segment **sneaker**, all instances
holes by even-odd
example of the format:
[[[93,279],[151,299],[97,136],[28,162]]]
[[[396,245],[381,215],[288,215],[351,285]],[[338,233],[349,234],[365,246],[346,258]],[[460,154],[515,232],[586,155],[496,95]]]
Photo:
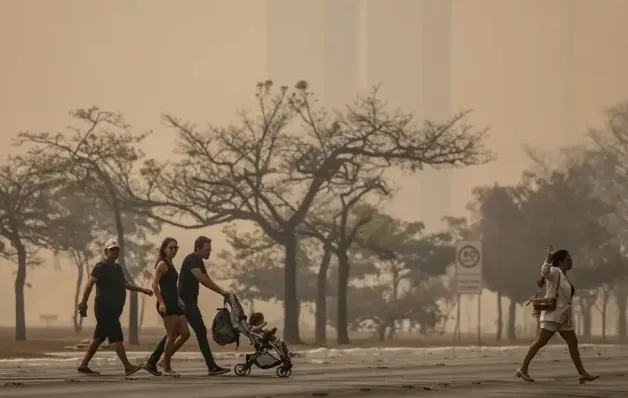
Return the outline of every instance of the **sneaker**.
[[[154,365],[147,362],[145,362],[142,366],[144,370],[145,370],[150,373],[154,376],[160,376],[163,374],[156,368],[158,367]]]
[[[162,376],[176,377],[180,377],[180,374],[173,370],[164,370],[166,369],[162,370]]]
[[[520,378],[528,382],[534,382],[535,380],[529,376],[528,372],[524,372],[520,367],[519,369],[517,369],[514,375],[516,378]]]
[[[220,375],[228,373],[232,370],[231,369],[223,368],[219,366],[209,369],[208,374],[210,376]]]
[[[125,369],[125,374],[126,376],[130,376],[134,374],[139,371],[139,370],[144,368],[143,365],[135,365],[135,366],[131,368]]]
[[[99,375],[100,373],[96,371],[91,370],[89,367],[79,367],[78,366],[77,371],[79,374],[95,376]]]

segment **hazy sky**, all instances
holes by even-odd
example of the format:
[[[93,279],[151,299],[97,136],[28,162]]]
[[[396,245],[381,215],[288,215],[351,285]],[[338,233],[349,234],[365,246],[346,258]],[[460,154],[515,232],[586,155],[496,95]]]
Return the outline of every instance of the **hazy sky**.
[[[425,220],[433,229],[443,214],[462,215],[473,185],[515,181],[528,162],[521,149],[522,142],[552,149],[582,137],[587,127],[601,122],[600,109],[628,97],[626,26],[627,0],[228,0],[4,0],[0,2],[0,47],[3,56],[0,65],[0,154],[11,154],[11,137],[20,130],[59,130],[69,123],[67,110],[94,105],[123,112],[137,130],[155,129],[155,134],[144,149],[154,157],[167,157],[174,143],[172,134],[159,124],[159,113],[166,111],[198,122],[228,123],[237,109],[251,107],[255,82],[269,78],[280,84],[292,85],[297,79],[307,79],[324,104],[335,107],[352,100],[358,91],[383,82],[382,95],[394,106],[415,112],[418,117],[440,118],[462,109],[475,108],[470,120],[479,126],[490,125],[493,132],[487,144],[499,154],[499,160],[483,167],[396,178],[401,191],[388,210],[405,219]],[[66,267],[65,273],[42,269],[30,272],[28,279],[34,289],[27,294],[27,321],[38,321],[39,313],[57,312],[62,305],[68,305],[67,313],[58,312],[65,321],[71,310],[73,273]],[[0,301],[12,304],[12,265],[0,266]],[[195,233],[170,230],[188,251]],[[13,324],[13,306],[0,306],[0,323]],[[217,228],[204,231],[221,241]],[[209,310],[216,300],[207,294]],[[155,324],[153,310],[146,323]]]

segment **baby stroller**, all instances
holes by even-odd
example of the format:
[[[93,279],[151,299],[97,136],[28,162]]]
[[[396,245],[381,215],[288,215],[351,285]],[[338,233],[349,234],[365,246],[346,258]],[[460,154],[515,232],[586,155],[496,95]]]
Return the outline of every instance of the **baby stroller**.
[[[230,307],[229,313],[232,325],[236,332],[247,337],[254,348],[254,354],[245,354],[245,363],[241,364],[237,364],[234,368],[234,373],[238,376],[248,376],[251,372],[252,365],[254,365],[261,369],[269,369],[277,367],[276,373],[278,377],[284,378],[291,376],[292,370],[292,363],[290,358],[285,355],[281,347],[281,342],[277,340],[274,342],[268,340],[276,333],[276,327],[264,333],[258,333],[251,331],[247,321],[247,317],[238,299],[234,294],[230,294],[224,303]]]

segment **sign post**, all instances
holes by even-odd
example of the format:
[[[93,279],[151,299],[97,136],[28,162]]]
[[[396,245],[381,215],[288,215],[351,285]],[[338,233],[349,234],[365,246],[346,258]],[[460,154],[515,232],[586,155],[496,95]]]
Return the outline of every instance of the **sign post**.
[[[459,298],[463,295],[477,295],[478,303],[477,313],[478,319],[477,331],[478,343],[481,343],[481,295],[483,287],[482,241],[465,240],[456,242],[456,277],[457,293]],[[457,323],[461,322],[458,318]]]

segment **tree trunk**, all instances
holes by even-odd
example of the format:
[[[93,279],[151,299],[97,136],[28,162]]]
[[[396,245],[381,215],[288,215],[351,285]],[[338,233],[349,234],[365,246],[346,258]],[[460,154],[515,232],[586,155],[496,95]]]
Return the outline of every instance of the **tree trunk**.
[[[325,244],[323,249],[324,251],[317,276],[316,295],[315,322],[315,343],[322,345],[326,344],[327,312],[326,313],[327,281],[327,275],[332,256],[331,247],[329,244]]]
[[[389,323],[388,329],[387,340],[393,340],[395,335],[396,329],[396,323],[397,322],[393,321]]]
[[[376,329],[378,342],[385,342],[386,334],[386,325],[384,324],[379,324]]]
[[[628,286],[622,283],[615,287],[615,295],[616,303],[618,311],[617,326],[617,333],[620,340],[626,340],[626,313],[628,301]]]
[[[350,268],[349,260],[346,252],[339,250],[337,254],[338,262],[337,315],[337,344],[351,344],[348,331],[348,289]]]
[[[27,265],[26,250],[19,237],[12,242],[17,252],[17,256],[18,264],[15,282],[15,341],[25,341],[27,338],[25,316],[25,300],[24,293],[26,282],[26,269]]]
[[[501,341],[502,339],[503,332],[502,305],[502,296],[500,291],[498,291],[497,294],[497,306],[496,337],[496,341]]]
[[[590,340],[592,333],[592,307],[591,298],[583,295],[578,299],[581,313],[582,327],[582,337]]]
[[[103,180],[107,187],[111,203],[111,209],[114,215],[116,229],[118,242],[120,246],[120,252],[118,262],[122,267],[126,277],[129,282],[133,282],[134,278],[129,270],[125,261],[125,246],[124,225],[122,219],[122,211],[118,199],[118,194],[113,184],[107,175],[101,170],[97,168],[95,170]],[[129,313],[129,322],[128,331],[129,335],[128,342],[132,345],[139,345],[138,320],[138,292],[130,292]]]
[[[603,294],[603,298],[601,314],[602,322],[602,339],[606,341],[607,313],[608,309],[609,293],[608,289],[604,289]]]
[[[77,252],[74,257],[76,264],[78,273],[77,274],[77,279],[75,287],[74,303],[73,322],[74,332],[79,334],[82,330],[82,318],[79,313],[78,309],[78,305],[80,296],[81,288],[83,284],[84,274],[84,265],[81,256],[80,258]]]
[[[295,344],[301,344],[299,328],[299,308],[300,304],[297,292],[297,240],[294,231],[288,231],[286,236],[285,247],[284,289],[284,338],[288,343]]]
[[[512,298],[510,300],[508,311],[508,316],[507,331],[508,339],[511,341],[517,341],[516,332],[516,303]]]
[[[122,215],[117,203],[116,197],[112,197],[113,201],[113,209],[117,234],[117,239],[120,246],[120,252],[118,260],[122,267],[129,282],[133,282],[134,279],[127,266],[125,259],[125,246],[124,226],[122,220]],[[129,319],[128,332],[129,334],[128,341],[130,345],[139,345],[138,316],[138,296],[137,292],[130,291],[129,310]]]
[[[140,312],[138,326],[138,332],[141,332],[144,321],[145,310],[146,296],[147,298],[146,294],[141,296],[141,300],[140,307],[141,305]],[[151,281],[145,278],[143,285],[144,288],[148,288],[148,286],[150,282]]]

